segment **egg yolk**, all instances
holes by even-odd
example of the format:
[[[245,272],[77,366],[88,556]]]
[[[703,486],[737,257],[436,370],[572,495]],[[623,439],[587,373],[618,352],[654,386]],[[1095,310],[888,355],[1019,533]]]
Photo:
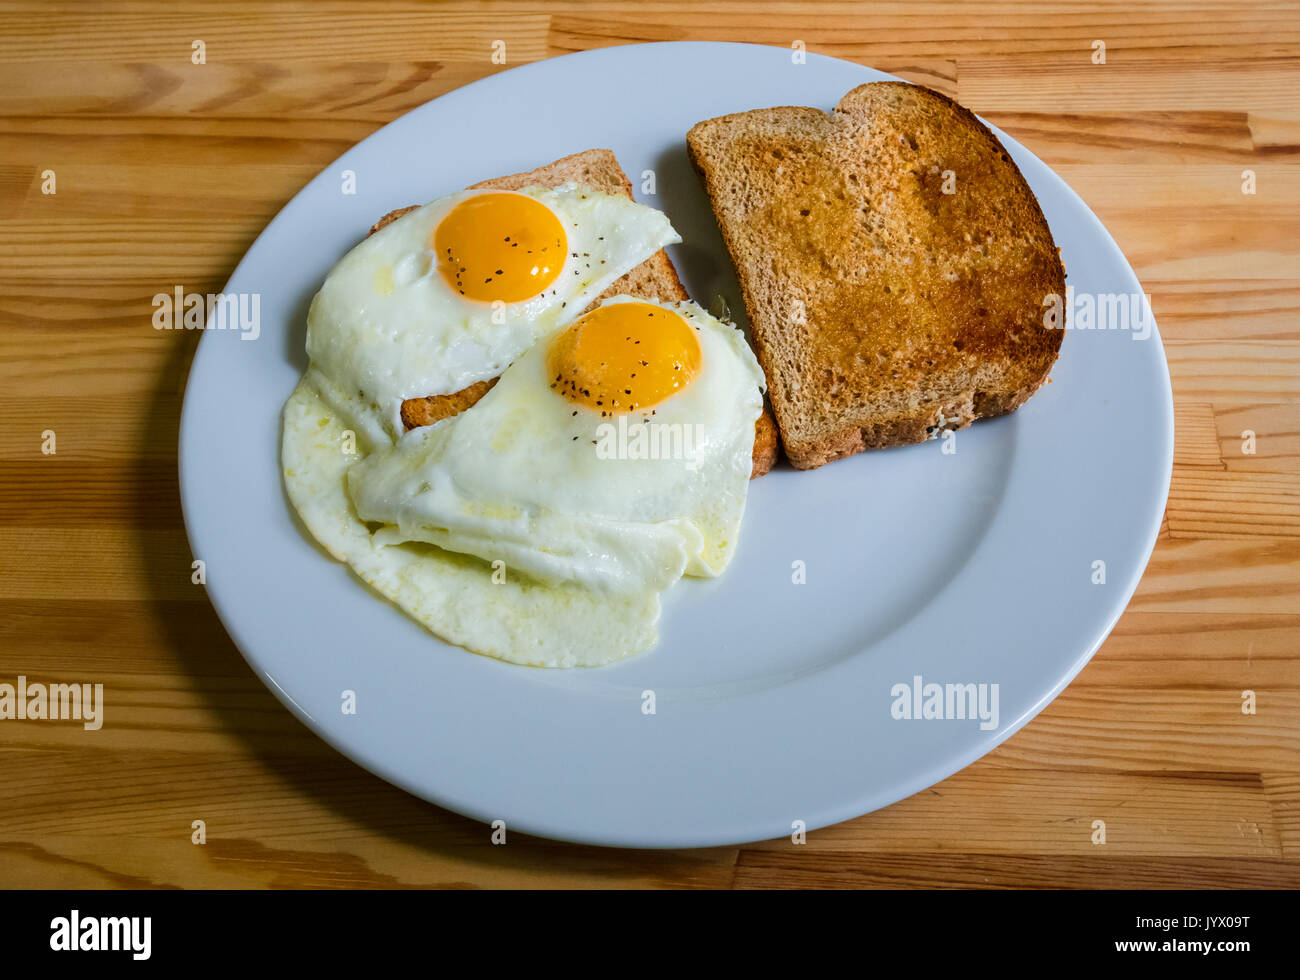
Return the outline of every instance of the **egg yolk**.
[[[519,302],[540,294],[557,280],[566,259],[567,237],[561,221],[549,207],[526,195],[509,192],[476,194],[455,205],[436,227],[433,244],[440,273],[446,282],[461,295],[477,301]]]
[[[645,302],[608,303],[581,317],[552,340],[546,356],[551,388],[571,402],[610,416],[648,409],[686,388],[695,380],[701,368],[702,356],[696,329],[675,312]]]

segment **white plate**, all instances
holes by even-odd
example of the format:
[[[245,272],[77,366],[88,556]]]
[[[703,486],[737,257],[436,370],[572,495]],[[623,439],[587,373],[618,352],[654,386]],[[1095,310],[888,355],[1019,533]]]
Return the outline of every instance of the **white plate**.
[[[796,65],[787,49],[716,43],[665,43],[600,49],[524,66],[483,79],[405,115],[352,149],[311,182],[267,227],[236,270],[225,292],[261,294],[261,337],[249,343],[233,332],[207,331],[193,363],[181,425],[181,492],[193,554],[206,562],[208,592],[227,630],[260,677],[311,728],[354,761],[415,794],[471,817],[554,839],[627,846],[721,845],[788,835],[799,820],[810,830],[857,816],[917,792],[977,759],[1019,729],[1065,687],[1106,637],[1136,587],[1158,533],[1172,466],[1172,397],[1161,341],[1121,331],[1068,331],[1052,382],[1015,414],[960,431],[953,456],[937,442],[861,455],[804,474],[783,468],[753,483],[739,553],[720,581],[682,581],[666,595],[659,648],[625,662],[594,670],[548,671],[511,666],[444,645],[325,556],[296,524],[282,488],[278,460],[280,410],[304,367],[305,312],[324,275],[380,215],[495,175],[521,171],[589,147],[611,147],[638,188],[638,199],[666,211],[686,242],[669,251],[692,295],[706,303],[719,287],[742,310],[733,272],[685,149],[684,134],[696,120],[773,104],[830,107],[851,87],[891,75],[814,54]],[[1067,185],[1017,142],[999,134],[1041,201],[1077,292],[1140,293],[1134,273],[1102,225]],[[998,725],[984,732],[974,720],[895,720],[893,686],[919,675],[927,682],[998,684]],[[340,193],[344,170],[356,172],[356,195]],[[343,691],[356,691],[357,714],[342,713]],[[795,561],[806,563],[806,585],[791,582]],[[1095,560],[1106,562],[1106,584],[1093,584]],[[642,713],[642,694],[655,691],[655,714]],[[654,171],[654,194],[642,192],[645,171]]]

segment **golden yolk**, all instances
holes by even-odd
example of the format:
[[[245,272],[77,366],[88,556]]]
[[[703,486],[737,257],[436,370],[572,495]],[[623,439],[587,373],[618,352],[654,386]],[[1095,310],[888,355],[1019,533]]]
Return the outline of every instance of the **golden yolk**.
[[[551,387],[571,402],[611,416],[650,408],[689,386],[701,370],[702,354],[695,328],[677,313],[645,302],[608,303],[583,316],[552,340],[546,358]]]
[[[546,205],[526,195],[508,192],[476,194],[455,205],[436,227],[433,244],[440,272],[447,283],[461,295],[473,300],[516,302],[538,295],[557,280],[566,259],[567,237],[561,221]]]

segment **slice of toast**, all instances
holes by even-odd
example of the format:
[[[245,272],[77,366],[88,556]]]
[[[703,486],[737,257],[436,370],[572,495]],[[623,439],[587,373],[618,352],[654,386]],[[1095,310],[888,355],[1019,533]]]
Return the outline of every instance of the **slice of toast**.
[[[686,134],[689,154],[702,179],[736,269],[785,453],[796,468],[809,469],[865,449],[913,443],[1019,407],[1043,383],[1059,352],[1063,331],[1043,326],[1044,297],[1064,294],[1064,269],[1044,216],[1023,177],[994,135],[965,108],[933,91],[899,81],[862,84],[845,95],[832,113],[802,106],[761,109],[702,121]]]
[[[530,186],[555,187],[571,181],[580,182],[608,194],[632,198],[632,185],[611,150],[591,149],[559,160],[531,171],[493,179],[473,185],[473,189],[515,190]],[[593,307],[606,298],[623,294],[668,302],[682,302],[690,299],[665,251],[661,249],[615,282],[598,297]],[[477,402],[495,383],[495,379],[475,383],[455,393],[407,399],[402,405],[401,416],[406,429],[429,425],[465,410]],[[752,478],[771,470],[779,454],[775,423],[766,408],[756,424]],[[392,211],[378,220],[367,234],[373,234],[419,206],[409,206]]]

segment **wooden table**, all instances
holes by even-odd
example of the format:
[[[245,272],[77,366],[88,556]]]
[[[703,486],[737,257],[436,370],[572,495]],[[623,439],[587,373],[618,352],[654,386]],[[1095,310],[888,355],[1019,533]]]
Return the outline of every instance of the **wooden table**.
[[[0,887],[605,886],[1300,886],[1300,12],[1295,4],[1032,4],[682,3],[325,3],[8,4],[0,19],[0,679],[93,680],[106,685],[107,723],[96,733],[74,723],[0,721]],[[342,758],[299,724],[252,675],[191,578],[176,478],[177,420],[197,333],[152,330],[152,295],[175,286],[215,293],[263,226],[318,170],[383,123],[451,89],[495,71],[492,42],[506,41],[507,66],[595,46],[670,39],[719,39],[793,45],[874,66],[945,91],[1007,130],[1061,173],[1103,219],[1135,266],[1160,320],[1176,396],[1177,448],[1166,520],[1144,581],[1110,640],[1060,698],[1002,747],[945,782],[884,810],[811,835],[808,842],[649,854],[513,839],[492,847],[485,827],[420,802]],[[1256,692],[1257,713],[1242,714],[1244,690]],[[205,821],[206,844],[191,843],[193,821]],[[193,41],[204,41],[205,64],[192,64]],[[41,453],[45,430],[55,432],[55,454]],[[1106,822],[1106,843],[1093,844],[1095,820]],[[1255,432],[1255,453],[1243,453],[1243,430]],[[1093,64],[1096,40],[1105,41],[1106,64]]]

